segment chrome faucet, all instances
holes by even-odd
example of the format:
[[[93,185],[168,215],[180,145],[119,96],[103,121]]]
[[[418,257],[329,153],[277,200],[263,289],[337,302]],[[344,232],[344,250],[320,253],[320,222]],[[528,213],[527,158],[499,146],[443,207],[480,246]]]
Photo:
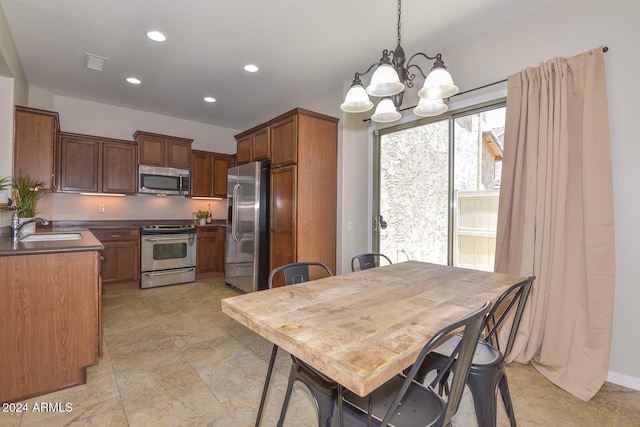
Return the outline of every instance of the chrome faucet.
[[[11,228],[12,230],[12,237],[14,241],[19,240],[20,232],[24,226],[30,223],[38,223],[42,225],[48,225],[48,220],[41,218],[31,218],[26,220],[20,224],[17,212],[14,212],[12,216],[12,224]]]

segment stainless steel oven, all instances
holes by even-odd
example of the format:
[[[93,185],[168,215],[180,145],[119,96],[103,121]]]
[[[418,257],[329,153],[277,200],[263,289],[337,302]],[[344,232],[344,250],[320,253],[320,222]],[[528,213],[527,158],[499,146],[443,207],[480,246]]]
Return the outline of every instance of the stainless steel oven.
[[[193,226],[171,225],[142,226],[141,233],[141,288],[148,288],[195,281],[196,251],[196,230]]]

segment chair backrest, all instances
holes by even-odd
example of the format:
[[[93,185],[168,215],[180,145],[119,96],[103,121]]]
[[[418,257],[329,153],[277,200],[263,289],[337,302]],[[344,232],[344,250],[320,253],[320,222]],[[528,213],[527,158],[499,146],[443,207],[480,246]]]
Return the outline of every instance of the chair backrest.
[[[398,405],[425,359],[427,354],[450,338],[452,334],[463,328],[461,340],[448,359],[444,368],[437,374],[435,378],[427,387],[436,393],[435,388],[439,385],[440,381],[455,363],[455,367],[452,371],[453,376],[449,395],[438,425],[447,426],[457,411],[464,391],[478,340],[486,317],[492,302],[487,302],[481,309],[454,323],[442,329],[429,340],[422,350],[416,361],[409,371],[403,384],[389,408],[382,425],[389,422]]]
[[[359,270],[363,270],[380,266],[381,259],[385,259],[388,263],[388,264],[392,264],[391,260],[385,255],[380,253],[365,253],[354,256],[351,261],[351,266],[352,272],[356,271],[356,261],[358,261]]]
[[[285,285],[289,285],[306,282],[310,280],[309,267],[316,266],[325,270],[328,276],[332,276],[333,274],[328,266],[322,263],[314,262],[300,262],[296,263],[290,263],[273,269],[269,275],[268,280],[268,286],[271,290],[273,286],[273,279],[276,274],[281,271],[283,272],[285,280]]]
[[[522,316],[535,276],[529,276],[527,279],[514,285],[505,291],[497,300],[492,309],[487,316],[483,330],[487,333],[483,338],[483,340],[501,352],[503,358],[507,358],[512,349],[517,333]],[[500,339],[500,330],[507,318],[512,318],[512,321],[505,346],[501,346]]]

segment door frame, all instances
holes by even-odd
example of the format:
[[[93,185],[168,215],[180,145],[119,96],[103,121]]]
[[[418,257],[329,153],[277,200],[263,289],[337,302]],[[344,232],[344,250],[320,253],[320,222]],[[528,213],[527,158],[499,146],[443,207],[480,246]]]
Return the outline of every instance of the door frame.
[[[380,214],[380,149],[382,136],[411,128],[425,125],[445,120],[449,121],[448,171],[448,223],[447,265],[453,265],[453,240],[455,199],[453,175],[454,177],[455,154],[454,150],[455,132],[454,122],[456,118],[499,108],[506,107],[506,96],[497,99],[457,109],[438,116],[424,118],[373,131],[372,188],[371,198],[372,214],[372,224],[370,230],[371,243],[373,252],[379,252],[380,248],[378,218]]]

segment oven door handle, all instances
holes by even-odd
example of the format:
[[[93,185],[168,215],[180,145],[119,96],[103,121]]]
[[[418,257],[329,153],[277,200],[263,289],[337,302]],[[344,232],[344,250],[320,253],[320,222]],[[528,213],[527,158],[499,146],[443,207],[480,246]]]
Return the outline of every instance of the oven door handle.
[[[143,273],[145,276],[149,277],[154,276],[158,276],[174,274],[180,273],[189,272],[193,271],[196,268],[192,267],[191,268],[179,269],[173,269],[169,271],[153,272],[149,272]]]
[[[233,220],[231,232],[231,236],[234,241],[239,243],[239,239],[237,231],[237,226],[239,222],[238,213],[238,205],[239,201],[237,197],[238,190],[240,189],[240,184],[235,184],[232,195],[233,197],[233,207],[232,216]]]
[[[190,239],[191,238],[179,237],[146,237],[142,240],[154,242],[171,241],[177,241],[175,240],[186,241]]]

